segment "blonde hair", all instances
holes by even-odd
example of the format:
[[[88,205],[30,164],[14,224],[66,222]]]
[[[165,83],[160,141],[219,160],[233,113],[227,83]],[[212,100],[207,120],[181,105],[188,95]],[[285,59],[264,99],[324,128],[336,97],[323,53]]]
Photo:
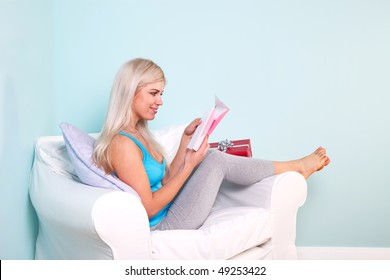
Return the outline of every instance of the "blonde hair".
[[[115,78],[111,92],[109,104],[105,122],[100,135],[96,141],[93,154],[93,159],[96,165],[102,168],[108,174],[114,173],[114,169],[111,160],[109,147],[114,137],[130,123],[133,117],[131,108],[135,94],[146,84],[163,81],[165,84],[166,80],[164,74],[161,68],[151,60],[138,58],[124,63],[119,70]],[[148,128],[146,120],[140,120],[137,124],[137,129],[154,150],[161,154],[164,154],[162,148],[153,138]]]

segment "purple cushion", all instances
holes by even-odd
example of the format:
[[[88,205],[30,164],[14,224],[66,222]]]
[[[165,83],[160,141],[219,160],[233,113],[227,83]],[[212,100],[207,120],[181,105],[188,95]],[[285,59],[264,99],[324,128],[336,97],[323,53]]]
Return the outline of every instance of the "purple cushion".
[[[79,178],[83,183],[91,186],[116,190],[120,190],[138,195],[132,188],[117,178],[111,175],[107,175],[104,171],[93,163],[92,157],[95,141],[95,139],[87,133],[80,129],[68,123],[61,123],[60,125],[63,135],[65,144],[76,173]]]

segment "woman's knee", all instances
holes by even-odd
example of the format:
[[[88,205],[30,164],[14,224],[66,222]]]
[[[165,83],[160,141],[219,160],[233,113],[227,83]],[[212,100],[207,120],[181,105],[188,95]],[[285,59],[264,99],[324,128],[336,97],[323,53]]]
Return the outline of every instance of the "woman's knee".
[[[223,162],[224,153],[221,152],[216,150],[212,150],[208,152],[204,160],[205,161],[215,163]]]
[[[210,150],[202,162],[202,165],[214,169],[219,168],[224,166],[225,159],[224,158],[224,153],[223,153],[219,151],[212,150],[211,152]]]

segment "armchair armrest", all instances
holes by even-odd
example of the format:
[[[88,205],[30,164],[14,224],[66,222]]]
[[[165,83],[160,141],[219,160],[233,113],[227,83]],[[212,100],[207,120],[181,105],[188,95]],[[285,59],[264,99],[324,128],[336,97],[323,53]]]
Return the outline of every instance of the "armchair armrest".
[[[265,179],[266,181],[274,179],[274,185],[272,191],[270,207],[272,228],[272,249],[273,259],[297,259],[297,253],[295,244],[296,236],[296,226],[298,209],[304,204],[307,196],[307,183],[303,176],[297,172],[287,172],[280,175]]]
[[[114,259],[121,260],[138,259],[151,259],[152,257],[150,230],[148,218],[145,209],[139,199],[131,194],[118,191],[114,191],[98,198],[92,210],[92,215],[95,222],[95,229],[100,237],[111,249],[113,253]]]
[[[247,206],[260,207],[269,210],[270,215],[271,231],[272,255],[273,259],[296,259],[297,255],[295,246],[297,213],[298,209],[304,204],[307,194],[307,186],[306,181],[300,173],[294,172],[287,172],[282,174],[271,176],[251,186],[243,186],[237,185],[227,182],[223,182],[215,203],[213,210],[217,210],[221,208],[228,207]]]
[[[146,212],[138,197],[129,193],[87,186],[68,177],[56,173],[46,165],[36,158],[32,169],[30,187],[30,197],[38,216],[39,222],[39,231],[36,246],[36,259],[151,259],[151,252],[150,231]]]

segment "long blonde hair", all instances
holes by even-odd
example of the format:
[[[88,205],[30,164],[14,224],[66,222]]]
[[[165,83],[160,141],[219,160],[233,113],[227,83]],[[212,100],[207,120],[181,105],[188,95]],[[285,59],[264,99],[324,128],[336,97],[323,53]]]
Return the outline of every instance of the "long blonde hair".
[[[102,168],[108,174],[114,173],[114,169],[111,160],[109,148],[113,138],[130,123],[133,117],[131,109],[134,97],[138,90],[147,84],[161,81],[166,82],[164,74],[161,68],[151,60],[138,58],[124,63],[119,70],[115,78],[111,92],[109,105],[105,121],[100,135],[96,141],[93,154],[93,159],[96,165]],[[153,138],[148,128],[146,120],[140,120],[137,124],[137,129],[154,150],[161,154],[164,154],[162,148]]]

